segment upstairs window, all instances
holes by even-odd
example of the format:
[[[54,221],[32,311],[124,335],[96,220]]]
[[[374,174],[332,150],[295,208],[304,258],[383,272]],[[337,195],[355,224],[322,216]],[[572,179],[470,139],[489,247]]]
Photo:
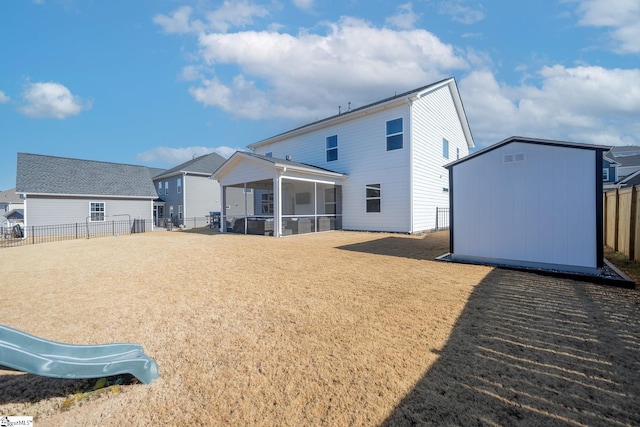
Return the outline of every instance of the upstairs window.
[[[158,195],[161,195],[162,193],[162,182],[158,182]]]
[[[386,147],[387,151],[397,150],[403,148],[403,118],[399,118],[386,122]]]
[[[337,134],[326,138],[326,161],[329,162],[338,160],[338,139]]]
[[[105,221],[105,203],[103,202],[91,202],[90,205],[90,218],[92,222],[97,221]]]
[[[168,195],[169,193],[168,185],[168,181],[165,181],[164,184],[165,191],[165,195]]]
[[[447,139],[443,138],[442,146],[443,148],[443,157],[447,159],[449,158],[449,142]]]
[[[608,168],[604,168],[603,171],[603,179],[604,181],[608,181],[609,179],[609,170]]]
[[[366,187],[366,213],[377,213],[381,212],[381,184],[367,184]]]
[[[181,178],[178,178],[177,181],[177,192],[179,195],[182,191],[182,182]]]

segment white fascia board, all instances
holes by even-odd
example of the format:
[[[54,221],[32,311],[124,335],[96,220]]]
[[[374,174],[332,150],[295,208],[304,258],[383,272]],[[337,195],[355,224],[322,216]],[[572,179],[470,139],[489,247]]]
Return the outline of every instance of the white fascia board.
[[[152,196],[134,196],[112,195],[86,194],[76,194],[54,193],[32,193],[22,193],[25,197],[32,196],[55,197],[76,198],[74,197],[87,198],[105,198],[128,199],[148,199],[153,200],[158,197],[158,195]]]

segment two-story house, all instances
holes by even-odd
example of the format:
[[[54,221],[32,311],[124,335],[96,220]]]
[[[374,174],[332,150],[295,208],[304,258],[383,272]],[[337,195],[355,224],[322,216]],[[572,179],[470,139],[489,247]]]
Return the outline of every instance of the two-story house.
[[[336,229],[417,233],[435,229],[437,208],[449,207],[449,177],[444,165],[467,155],[474,144],[455,79],[451,78],[419,88],[297,128],[250,145],[251,152],[236,152],[212,176],[221,183],[225,230],[278,236]],[[252,193],[244,207],[229,215],[227,193],[240,187],[247,194]]]
[[[154,204],[154,218],[157,225],[163,226],[166,221],[170,221],[174,226],[183,225],[185,218],[204,218],[213,211],[220,211],[220,191],[218,183],[210,178],[212,173],[224,163],[225,159],[216,153],[210,153],[192,159],[153,177],[153,182],[160,200],[156,200]]]

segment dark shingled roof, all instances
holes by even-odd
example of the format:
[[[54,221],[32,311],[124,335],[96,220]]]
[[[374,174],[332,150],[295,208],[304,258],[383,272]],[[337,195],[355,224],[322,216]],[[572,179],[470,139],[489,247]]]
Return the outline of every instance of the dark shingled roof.
[[[190,173],[197,174],[210,175],[222,165],[226,161],[223,157],[216,153],[209,153],[183,163],[173,168],[164,171],[160,174],[153,177],[155,179],[166,177],[185,172]]]
[[[154,198],[158,195],[151,180],[152,171],[149,167],[114,163],[23,153],[17,153],[17,164],[16,193],[39,194],[88,195]]]

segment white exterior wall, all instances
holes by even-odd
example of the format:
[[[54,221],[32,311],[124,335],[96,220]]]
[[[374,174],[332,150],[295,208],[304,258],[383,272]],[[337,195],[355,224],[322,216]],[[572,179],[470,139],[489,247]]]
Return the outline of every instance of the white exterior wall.
[[[516,261],[515,265],[540,264],[547,266],[557,265],[578,270],[597,269],[597,248],[595,176],[595,156],[599,152],[591,150],[548,146],[514,142],[488,152],[468,161],[453,166],[453,256],[462,260],[466,257]],[[504,163],[503,155],[521,153],[527,157],[524,161]]]
[[[449,208],[449,171],[442,166],[457,160],[457,149],[461,158],[469,154],[468,147],[456,108],[448,85],[439,88],[414,102],[412,112],[413,151],[412,162],[413,232],[430,230],[434,229],[436,224],[436,208]],[[443,139],[447,139],[449,143],[449,158],[444,158],[443,153]]]
[[[312,131],[307,134],[258,148],[255,153],[264,155],[270,151],[275,158],[285,158],[289,154],[293,161],[306,163],[349,175],[342,183],[343,209],[343,229],[354,230],[411,232],[410,211],[410,174],[409,107],[407,103],[396,107],[360,116],[356,119]],[[386,121],[403,117],[404,135],[403,149],[386,151]],[[368,184],[381,184],[381,213],[366,213],[365,186]],[[338,161],[326,162],[326,138],[333,135],[338,135]]]
[[[118,221],[127,220],[127,216],[110,216],[129,214],[131,220],[137,219],[152,220],[153,216],[153,206],[151,200],[131,199],[96,198],[64,197],[50,197],[28,196],[26,200],[25,221],[25,226],[58,225],[62,224],[85,223],[90,213],[90,202],[105,202],[106,221]]]
[[[198,176],[186,175],[184,178],[183,189],[185,200],[185,218],[203,217],[207,215],[212,211],[221,211],[220,187],[218,182],[205,176]]]

